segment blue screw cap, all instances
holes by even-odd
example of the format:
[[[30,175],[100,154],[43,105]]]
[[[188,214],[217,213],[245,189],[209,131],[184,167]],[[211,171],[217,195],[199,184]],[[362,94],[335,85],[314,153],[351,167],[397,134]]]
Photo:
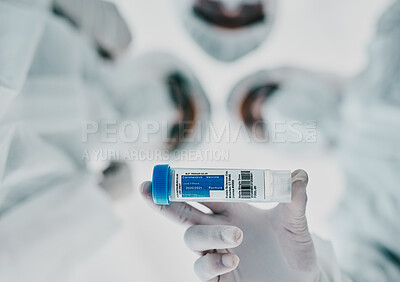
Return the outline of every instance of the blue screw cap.
[[[155,204],[164,205],[169,205],[170,203],[170,198],[169,200],[170,192],[170,180],[169,182],[170,176],[170,167],[167,163],[162,165],[158,165],[154,166],[153,170],[152,183],[152,191],[153,201]]]

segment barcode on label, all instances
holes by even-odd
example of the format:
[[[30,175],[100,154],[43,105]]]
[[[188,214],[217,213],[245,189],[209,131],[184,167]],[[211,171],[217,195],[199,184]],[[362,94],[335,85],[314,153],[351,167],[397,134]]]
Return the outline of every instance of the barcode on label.
[[[254,197],[253,194],[252,175],[253,174],[249,171],[241,171],[241,173],[239,176],[239,198],[250,199]]]

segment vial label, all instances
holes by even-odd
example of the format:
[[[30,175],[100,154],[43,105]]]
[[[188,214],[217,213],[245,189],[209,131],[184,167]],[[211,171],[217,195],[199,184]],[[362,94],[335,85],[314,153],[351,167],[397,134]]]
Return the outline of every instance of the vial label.
[[[204,201],[211,200],[236,200],[238,201],[243,200],[250,201],[248,200],[261,201],[265,199],[265,178],[263,170],[249,170],[231,169],[227,170],[221,169],[182,169],[176,168],[174,171],[174,194],[176,200],[182,200],[186,201],[203,199]]]

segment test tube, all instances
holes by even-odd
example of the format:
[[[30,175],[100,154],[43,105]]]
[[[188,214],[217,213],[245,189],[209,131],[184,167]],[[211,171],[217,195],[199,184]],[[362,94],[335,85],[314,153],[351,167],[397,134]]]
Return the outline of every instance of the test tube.
[[[162,205],[168,205],[172,202],[184,202],[188,201],[201,202],[274,202],[287,203],[291,201],[291,193],[292,189],[291,174],[290,170],[248,169],[208,168],[174,168],[167,164],[163,164],[154,166],[152,181],[152,194],[154,203]]]

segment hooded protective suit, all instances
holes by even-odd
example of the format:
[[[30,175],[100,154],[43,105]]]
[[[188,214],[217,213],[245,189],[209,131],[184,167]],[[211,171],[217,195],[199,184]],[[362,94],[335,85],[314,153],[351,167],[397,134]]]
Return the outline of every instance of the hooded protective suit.
[[[97,104],[105,106],[102,117],[113,117],[117,114],[106,103],[107,95],[85,78],[85,73],[92,73],[86,69],[95,63],[95,56],[89,47],[90,43],[64,20],[53,15],[46,0],[28,1],[11,1],[0,1],[0,250],[0,281],[63,281],[67,277],[66,273],[84,257],[98,248],[113,232],[117,226],[117,222],[112,214],[109,201],[97,184],[97,179],[86,170],[79,154],[82,150],[80,131],[80,120],[91,115],[90,109],[96,106],[88,102],[90,95],[97,95]]]

